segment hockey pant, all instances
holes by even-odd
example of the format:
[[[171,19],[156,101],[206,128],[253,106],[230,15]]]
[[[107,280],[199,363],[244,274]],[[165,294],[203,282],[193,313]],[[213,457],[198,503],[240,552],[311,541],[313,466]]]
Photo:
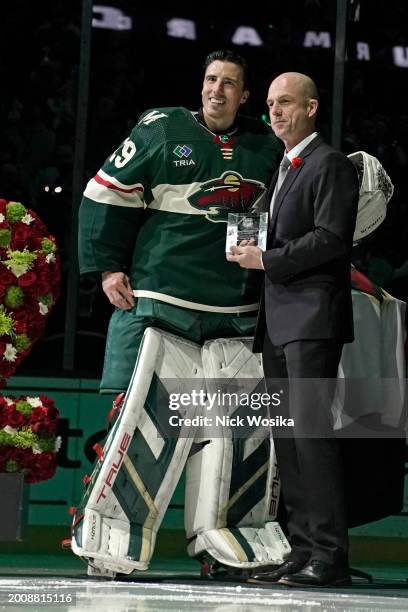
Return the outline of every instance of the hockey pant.
[[[208,341],[203,347],[168,333],[148,327],[143,338],[134,372],[119,416],[110,433],[73,521],[71,547],[74,553],[87,560],[94,573],[126,573],[147,569],[154,550],[156,535],[182,472],[187,461],[185,516],[189,555],[214,559],[225,565],[241,568],[282,563],[289,553],[290,548],[278,524],[274,521],[279,493],[279,482],[273,446],[269,433],[263,437],[235,438],[227,426],[215,437],[211,437],[193,420],[208,409],[201,404],[170,411],[170,399],[177,389],[195,383],[195,389],[210,392],[219,379],[253,379],[253,390],[263,383],[262,368],[258,357],[251,353],[248,340],[241,339]],[[170,425],[170,415],[176,425]]]

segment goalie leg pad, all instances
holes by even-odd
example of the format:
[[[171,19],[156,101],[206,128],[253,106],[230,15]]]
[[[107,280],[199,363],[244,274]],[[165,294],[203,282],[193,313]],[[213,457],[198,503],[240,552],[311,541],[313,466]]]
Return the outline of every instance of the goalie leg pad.
[[[200,558],[206,553],[224,565],[242,568],[252,568],[267,564],[281,564],[290,553],[290,547],[279,525],[275,521],[280,489],[279,476],[273,443],[270,436],[262,438],[259,434],[243,438],[234,437],[233,432],[226,426],[218,439],[213,439],[190,458],[187,463],[186,479],[185,526],[189,538],[188,553],[192,556]],[[206,342],[202,350],[202,359],[207,391],[216,392],[221,379],[223,391],[236,391],[242,380],[243,386],[241,390],[247,392],[265,392],[263,373],[260,357],[251,352],[252,339],[219,339]],[[212,413],[213,419],[218,409],[218,415],[232,407],[214,406]],[[237,414],[240,406],[232,408],[229,414]],[[230,380],[234,383],[230,390],[225,384]],[[248,412],[248,405],[243,409]]]
[[[156,534],[187,459],[195,429],[184,427],[171,438],[163,437],[157,413],[157,404],[168,406],[168,391],[161,380],[172,379],[202,378],[201,356],[200,347],[193,343],[149,327],[145,333],[135,370],[120,414],[108,437],[103,454],[92,475],[86,492],[74,519],[72,531],[72,549],[74,553],[89,560],[96,568],[126,573],[147,568],[154,549]]]

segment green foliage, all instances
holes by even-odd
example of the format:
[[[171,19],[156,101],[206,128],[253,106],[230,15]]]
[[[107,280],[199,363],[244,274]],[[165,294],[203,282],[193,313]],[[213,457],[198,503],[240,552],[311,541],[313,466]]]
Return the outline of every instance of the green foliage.
[[[17,308],[23,305],[24,299],[24,293],[20,286],[11,285],[13,286],[8,287],[5,294],[4,300],[5,304],[11,308]]]
[[[21,203],[17,202],[9,202],[6,206],[6,216],[10,223],[14,223],[21,220],[25,215],[27,211],[25,207]]]
[[[0,248],[4,248],[8,247],[11,241],[11,230],[2,228],[1,230],[0,228]]]

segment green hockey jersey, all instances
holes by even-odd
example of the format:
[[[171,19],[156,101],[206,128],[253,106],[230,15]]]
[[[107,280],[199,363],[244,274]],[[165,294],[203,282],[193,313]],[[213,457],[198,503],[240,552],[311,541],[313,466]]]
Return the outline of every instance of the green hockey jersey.
[[[187,308],[215,312],[248,312],[257,308],[261,274],[243,269],[226,261],[225,250],[227,216],[229,212],[243,212],[255,209],[266,195],[267,186],[281,156],[281,146],[269,128],[261,121],[240,117],[231,133],[220,135],[214,134],[198,121],[196,113],[178,107],[150,110],[143,114],[128,138],[107,160],[85,189],[80,211],[79,256],[81,273],[112,271],[123,271],[129,275],[135,296],[152,298]]]

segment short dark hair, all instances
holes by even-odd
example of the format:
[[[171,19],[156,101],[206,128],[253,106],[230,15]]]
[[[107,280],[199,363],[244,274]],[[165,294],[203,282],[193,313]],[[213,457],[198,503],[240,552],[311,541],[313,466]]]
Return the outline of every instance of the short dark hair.
[[[209,65],[213,62],[217,60],[224,62],[230,62],[235,64],[241,67],[242,73],[244,90],[248,88],[248,66],[246,60],[242,56],[235,52],[231,50],[224,50],[211,51],[207,56],[204,63],[204,74],[207,69]]]

